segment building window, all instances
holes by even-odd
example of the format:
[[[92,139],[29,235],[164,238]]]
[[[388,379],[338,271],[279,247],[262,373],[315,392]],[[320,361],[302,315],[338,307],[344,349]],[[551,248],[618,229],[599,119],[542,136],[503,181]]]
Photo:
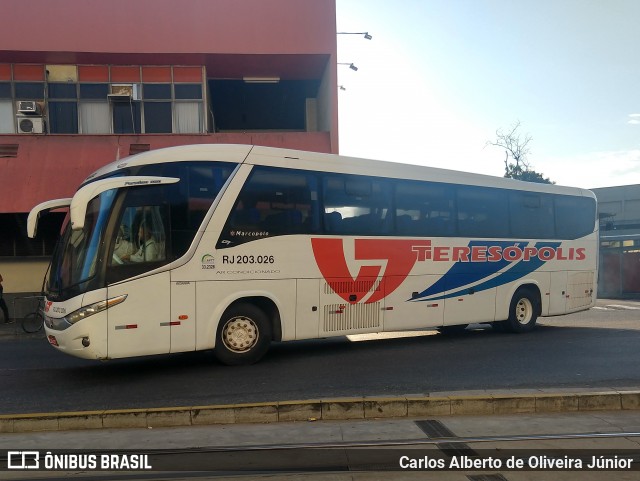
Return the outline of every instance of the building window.
[[[143,93],[145,100],[171,100],[171,84],[143,84]]]
[[[49,100],[48,104],[49,122],[49,132],[54,133],[73,134],[78,132],[78,114],[77,91],[77,84],[73,83],[48,83],[48,94]]]
[[[59,237],[62,223],[65,217],[65,213],[51,212],[41,217],[38,227],[38,235],[34,240],[27,237],[26,232],[27,214],[17,213],[0,213],[0,232],[2,232],[2,236],[0,236],[0,258],[5,257],[18,257],[31,256],[35,257],[51,255]]]
[[[0,82],[0,133],[15,133],[14,120],[13,101],[11,93],[11,84],[8,82]]]
[[[18,100],[43,100],[45,91],[44,88],[45,83],[39,82],[15,82],[15,98]]]
[[[202,133],[204,130],[204,119],[202,102],[176,102],[174,110],[174,127],[175,133],[183,134],[190,133]]]
[[[172,120],[171,97],[171,84],[165,83],[160,84],[143,84],[143,95],[144,119],[145,133],[172,133],[173,129]]]
[[[203,69],[199,67],[83,65],[78,66],[58,65],[36,66],[16,64],[10,66],[9,77],[13,77],[13,81],[5,76],[0,83],[0,134],[16,134],[16,101],[24,100],[37,101],[46,120],[47,130],[54,134],[141,134],[202,133],[206,131],[206,120],[207,110],[204,105],[204,96]],[[114,85],[129,87],[130,94],[110,95]],[[43,81],[45,70],[47,82]]]
[[[145,133],[172,133],[172,125],[171,102],[144,102],[145,124]]]
[[[193,100],[202,98],[202,86],[199,84],[175,84],[175,98],[178,99],[193,99]]]
[[[80,119],[81,133],[86,134],[106,134],[111,133],[111,124],[110,107],[107,98],[109,90],[109,84],[105,83],[83,83],[79,85],[80,92],[79,113]]]
[[[113,133],[118,134],[134,134],[141,133],[141,103],[137,101],[131,101],[127,102],[112,102],[113,120]]]
[[[247,83],[241,80],[213,79],[208,82],[211,95],[211,106],[215,122],[215,131],[235,131],[266,130],[305,131],[307,127],[307,99],[313,99],[318,98],[319,82],[315,80],[282,80],[276,83]]]
[[[78,133],[78,107],[77,102],[59,101],[49,101],[49,132],[52,133],[71,134]]]
[[[204,120],[202,104],[203,93],[201,84],[175,84],[174,87],[175,104],[174,109],[174,124],[176,133],[201,133],[204,129]]]

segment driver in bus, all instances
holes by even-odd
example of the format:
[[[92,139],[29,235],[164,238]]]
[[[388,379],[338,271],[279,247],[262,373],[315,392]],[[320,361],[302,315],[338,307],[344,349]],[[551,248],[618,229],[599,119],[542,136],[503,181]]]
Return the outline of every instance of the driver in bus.
[[[113,260],[118,264],[123,264],[123,259],[128,257],[135,252],[135,246],[131,241],[128,233],[130,229],[124,223],[120,227],[115,246],[113,253]]]
[[[138,236],[140,247],[136,253],[120,257],[123,261],[140,262],[146,262],[158,260],[161,258],[158,244],[155,237],[145,221],[140,224]]]

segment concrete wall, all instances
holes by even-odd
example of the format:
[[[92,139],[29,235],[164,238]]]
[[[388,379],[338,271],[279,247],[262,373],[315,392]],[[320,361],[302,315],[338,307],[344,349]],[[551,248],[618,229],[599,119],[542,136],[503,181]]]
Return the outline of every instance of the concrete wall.
[[[633,185],[614,187],[592,189],[598,200],[600,213],[614,214],[613,222],[635,222],[640,223],[640,184],[638,185]]]
[[[640,184],[614,187],[592,189],[598,200],[598,210],[601,218],[600,233],[601,240],[598,291],[600,296],[615,297],[637,297],[640,293]]]
[[[10,258],[4,257],[0,259],[0,273],[4,277],[3,285],[5,294],[11,293],[40,292],[44,276],[49,264],[50,259],[42,257],[30,258]]]
[[[42,282],[49,264],[49,258],[0,258],[0,273],[3,277],[4,297],[7,303],[11,317],[16,318],[21,318],[28,313],[33,311],[37,304],[37,300],[30,296],[39,295],[42,287]]]

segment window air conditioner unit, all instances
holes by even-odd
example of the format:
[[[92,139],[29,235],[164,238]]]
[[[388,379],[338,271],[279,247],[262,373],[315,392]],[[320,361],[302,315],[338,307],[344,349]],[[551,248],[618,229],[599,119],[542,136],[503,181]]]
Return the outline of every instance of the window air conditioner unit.
[[[140,100],[140,90],[138,84],[111,84],[109,90],[108,99],[115,101],[123,101]]]
[[[39,104],[35,101],[18,101],[16,104],[16,108],[17,112],[21,114],[40,115],[41,113],[41,108]]]
[[[18,134],[37,134],[44,133],[44,120],[42,117],[26,115],[16,115],[17,129]]]

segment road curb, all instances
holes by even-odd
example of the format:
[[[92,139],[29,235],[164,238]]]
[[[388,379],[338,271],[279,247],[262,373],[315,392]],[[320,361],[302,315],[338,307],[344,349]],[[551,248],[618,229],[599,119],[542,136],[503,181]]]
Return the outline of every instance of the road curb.
[[[640,409],[640,389],[620,390],[611,389],[601,391],[551,392],[541,391],[524,394],[513,393],[442,395],[377,396],[242,404],[142,409],[0,415],[0,433],[15,433],[126,428],[148,428],[226,424],[268,423],[302,421],[370,419],[457,415],[500,415],[504,414],[634,410]]]

